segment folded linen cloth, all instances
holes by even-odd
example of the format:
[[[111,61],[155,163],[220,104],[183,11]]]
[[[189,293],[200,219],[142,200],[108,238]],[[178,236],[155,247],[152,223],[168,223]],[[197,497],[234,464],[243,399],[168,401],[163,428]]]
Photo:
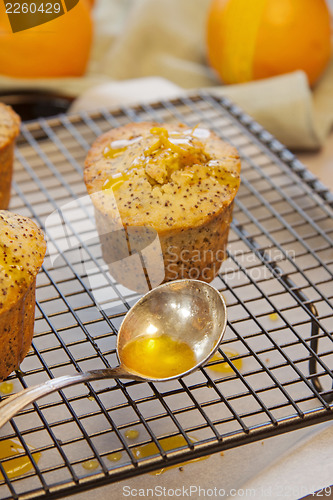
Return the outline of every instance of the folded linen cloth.
[[[205,22],[210,0],[135,0],[97,0],[94,11],[95,23],[95,37],[89,67],[85,76],[80,78],[36,79],[16,79],[0,76],[0,90],[19,88],[40,88],[53,90],[77,96],[97,85],[111,81],[122,80],[152,76],[160,76],[185,89],[208,87],[228,96],[250,114],[281,141],[291,148],[316,149],[322,145],[333,123],[333,62],[312,93],[303,73],[298,72],[280,77],[233,86],[222,86],[217,77],[208,66],[205,55]]]
[[[330,424],[324,424],[323,426],[315,427],[315,431],[306,436],[298,445],[289,450],[273,463],[268,465],[261,473],[252,478],[242,486],[242,491],[246,491],[251,492],[252,496],[257,500],[278,500],[282,498],[285,500],[295,500],[310,494],[313,499],[319,496],[332,498],[333,492],[333,480],[332,476],[333,464],[333,458],[331,453],[333,441],[333,426]],[[245,496],[240,492],[233,498],[240,500]],[[312,494],[318,490],[318,494]]]
[[[265,128],[290,148],[297,149],[316,149],[323,143],[330,127],[329,109],[324,107],[320,117],[316,119],[313,103],[313,98],[307,83],[306,75],[301,71],[290,74],[247,84],[228,86],[209,87],[204,89],[218,96],[226,96],[236,103]],[[133,105],[142,102],[152,102],[163,98],[168,99],[186,94],[185,90],[166,79],[159,77],[147,77],[117,82],[112,81],[95,86],[82,93],[74,102],[69,111],[94,110],[104,107],[116,107],[122,105]],[[324,104],[323,97],[320,102]]]

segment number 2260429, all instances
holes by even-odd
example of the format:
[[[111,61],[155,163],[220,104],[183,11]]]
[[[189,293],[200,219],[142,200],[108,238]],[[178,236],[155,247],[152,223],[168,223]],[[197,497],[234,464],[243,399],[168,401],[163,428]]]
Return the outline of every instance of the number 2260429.
[[[31,4],[26,2],[22,3],[14,2],[16,3],[8,2],[5,5],[7,14],[26,14],[28,13],[32,14],[36,13],[51,14],[59,14],[61,10],[61,3],[52,3],[50,2],[37,4],[32,2]]]

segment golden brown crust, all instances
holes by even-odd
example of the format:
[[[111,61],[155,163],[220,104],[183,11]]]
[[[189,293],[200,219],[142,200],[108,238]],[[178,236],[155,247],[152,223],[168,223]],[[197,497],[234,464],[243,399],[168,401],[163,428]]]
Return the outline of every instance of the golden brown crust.
[[[4,312],[0,313],[0,337],[1,341],[0,350],[0,381],[6,378],[13,370],[17,369],[30,349],[34,331],[35,292],[36,277],[34,281],[26,291],[12,307]]]
[[[35,303],[35,295],[36,277],[44,258],[46,246],[42,231],[28,218],[13,214],[7,211],[0,210],[0,380],[8,376],[11,371],[17,368],[29,350],[33,334]]]
[[[20,118],[11,107],[4,104],[0,102],[0,148],[4,147],[11,142],[18,136],[20,128],[20,122],[21,124]]]
[[[20,117],[9,107],[0,102],[0,209],[6,209],[9,204],[13,168],[14,148],[16,138],[19,134],[20,122]]]

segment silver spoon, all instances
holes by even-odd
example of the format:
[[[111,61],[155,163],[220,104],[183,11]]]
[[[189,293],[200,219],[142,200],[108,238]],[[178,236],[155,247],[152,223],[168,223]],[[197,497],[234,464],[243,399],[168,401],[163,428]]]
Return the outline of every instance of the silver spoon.
[[[10,396],[0,403],[0,428],[21,410],[29,404],[40,398],[63,388],[77,384],[101,379],[114,378],[126,378],[141,381],[152,381],[156,382],[167,381],[190,374],[207,362],[217,349],[222,339],[226,326],[226,306],[222,295],[209,284],[195,280],[184,279],[163,284],[144,295],[127,313],[120,327],[117,338],[117,353],[120,363],[119,367],[93,370],[72,375],[66,375],[49,380],[39,385],[28,388]],[[122,363],[122,350],[129,341],[144,335],[151,337],[165,334],[176,340],[187,343],[194,352],[196,364],[186,371],[167,378],[148,378]]]

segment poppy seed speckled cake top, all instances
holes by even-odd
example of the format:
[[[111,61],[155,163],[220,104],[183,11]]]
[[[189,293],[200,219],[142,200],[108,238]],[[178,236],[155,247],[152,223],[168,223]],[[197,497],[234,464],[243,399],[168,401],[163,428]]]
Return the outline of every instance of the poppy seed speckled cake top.
[[[110,189],[116,198],[117,208],[128,225],[148,224],[159,231],[187,227],[204,223],[213,215],[217,213],[234,198],[239,186],[240,180],[239,176],[240,166],[239,156],[235,148],[224,142],[208,129],[200,127],[190,128],[181,124],[173,124],[140,123],[128,125],[105,134],[96,141],[87,157],[85,171],[85,181],[89,193],[99,193],[93,198],[101,210],[109,211],[114,198],[109,196]]]

